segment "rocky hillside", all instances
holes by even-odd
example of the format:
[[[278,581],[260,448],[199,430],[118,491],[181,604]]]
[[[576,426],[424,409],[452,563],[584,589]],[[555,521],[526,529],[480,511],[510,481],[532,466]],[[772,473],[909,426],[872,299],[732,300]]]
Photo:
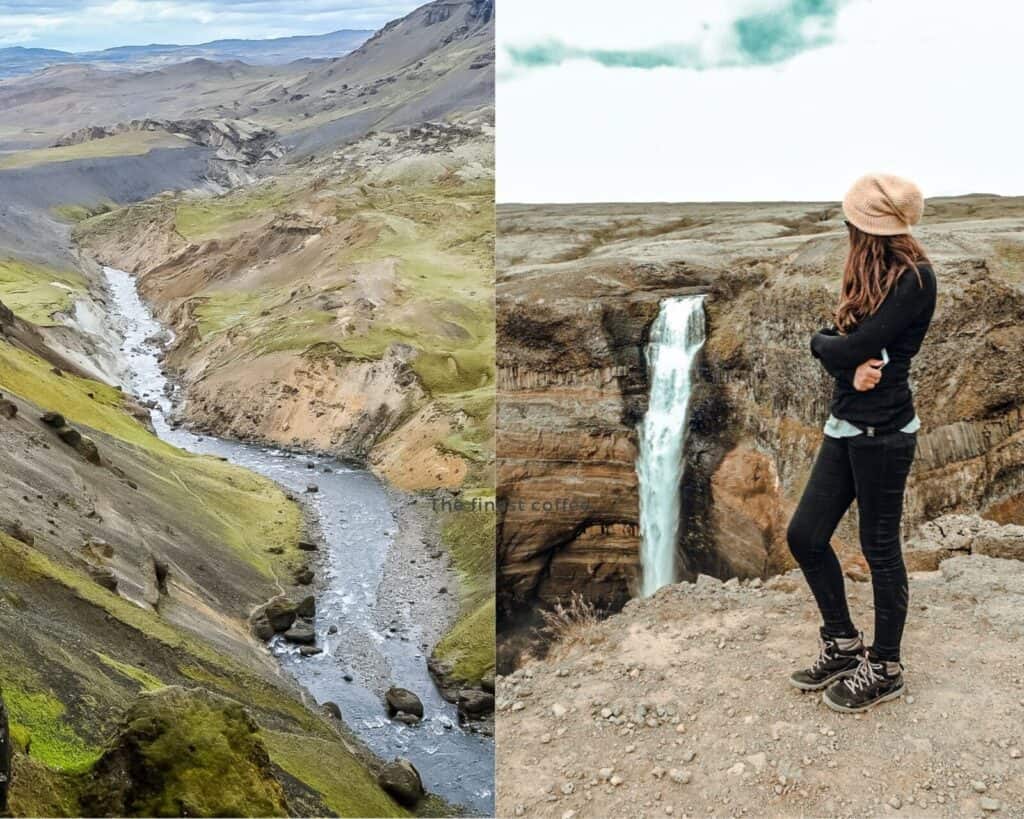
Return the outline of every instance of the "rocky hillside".
[[[263,440],[322,451],[367,463],[399,488],[414,489],[490,484],[493,447],[493,309],[492,305],[493,179],[492,128],[487,122],[472,120],[374,135],[321,159],[284,170],[262,184],[218,197],[168,196],[86,220],[74,232],[79,245],[100,262],[136,273],[143,293],[176,336],[167,363],[185,385],[184,418],[197,427],[238,438]]]
[[[1024,814],[1024,683],[1019,662],[1024,644],[1024,562],[966,554],[945,560],[937,571],[911,574],[911,610],[905,641],[907,696],[859,716],[831,712],[817,696],[789,687],[787,674],[816,657],[817,612],[798,572],[741,582],[699,575],[694,582],[665,587],[651,598],[634,600],[610,619],[567,620],[546,661],[532,661],[498,682],[498,815],[531,817],[804,816],[1018,817]],[[872,600],[869,582],[848,584],[857,623],[866,624]],[[1024,555],[1024,539],[1011,533],[1018,556]]]
[[[368,766],[375,764],[336,720],[308,709],[296,687],[281,675],[275,662],[250,633],[247,617],[255,605],[290,587],[309,556],[298,547],[302,526],[298,507],[270,482],[213,458],[188,455],[160,441],[149,431],[147,411],[118,390],[80,374],[73,363],[50,349],[37,328],[0,306],[0,450],[4,451],[0,490],[0,641],[5,647],[0,682],[13,756],[8,797],[13,815],[121,815],[185,810],[238,814],[255,793],[246,783],[259,779],[267,797],[258,810],[280,815],[325,811],[343,815],[364,815],[369,806],[387,816],[404,812],[378,786]],[[232,772],[232,779],[197,781],[185,770],[172,771],[138,742],[129,741],[133,717],[119,730],[122,713],[144,708],[178,737],[162,744],[194,748],[211,770]],[[208,715],[245,740],[228,751],[209,731]],[[164,694],[141,706],[140,694],[179,685],[181,697]],[[247,703],[251,715],[240,716],[222,697]],[[147,740],[159,745],[160,735],[146,729]],[[334,784],[338,765],[346,774]]]
[[[499,587],[508,592],[500,607],[506,615],[580,591],[600,607],[615,609],[631,595],[638,564],[635,425],[644,412],[648,387],[642,350],[661,298],[688,293],[707,294],[708,338],[700,364],[691,422],[680,550],[686,575],[766,577],[789,567],[784,527],[806,479],[827,410],[830,380],[807,353],[808,336],[827,319],[836,295],[845,245],[839,208],[832,203],[813,204],[506,206],[499,211],[498,284],[499,487],[510,504],[499,526]],[[1018,351],[1024,338],[1024,200],[975,196],[929,201],[919,236],[936,264],[940,298],[933,328],[913,372],[924,429],[908,494],[906,527],[952,512],[977,512],[999,522],[1021,522],[1024,508],[1024,372]],[[862,571],[851,514],[839,531],[840,550],[850,568]],[[534,501],[561,502],[550,510],[530,507]]]

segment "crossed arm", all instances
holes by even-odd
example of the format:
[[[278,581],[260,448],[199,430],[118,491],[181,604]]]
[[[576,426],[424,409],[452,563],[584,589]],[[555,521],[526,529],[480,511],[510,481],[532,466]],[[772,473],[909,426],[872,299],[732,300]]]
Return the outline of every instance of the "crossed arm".
[[[874,378],[869,373],[860,371],[881,366],[881,350],[898,337],[916,318],[920,303],[917,298],[920,291],[916,276],[905,273],[897,282],[875,313],[867,317],[850,334],[842,335],[830,327],[815,333],[811,340],[811,351],[832,377],[854,385],[859,391],[863,388],[856,382],[873,381],[866,389],[873,388],[881,376]]]

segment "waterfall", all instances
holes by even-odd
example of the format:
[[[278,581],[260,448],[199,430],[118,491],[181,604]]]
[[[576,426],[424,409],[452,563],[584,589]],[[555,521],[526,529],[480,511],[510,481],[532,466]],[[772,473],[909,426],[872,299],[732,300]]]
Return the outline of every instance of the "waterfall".
[[[650,387],[648,409],[638,428],[640,449],[636,467],[638,476],[641,541],[642,595],[647,596],[676,580],[675,554],[680,517],[680,491],[684,469],[683,459],[694,362],[705,340],[704,297],[699,295],[665,299],[652,329],[646,352],[647,368]]]

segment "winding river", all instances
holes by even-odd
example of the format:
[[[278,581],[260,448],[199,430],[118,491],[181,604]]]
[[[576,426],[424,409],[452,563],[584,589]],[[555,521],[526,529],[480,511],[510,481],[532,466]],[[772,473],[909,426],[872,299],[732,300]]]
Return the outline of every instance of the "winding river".
[[[270,478],[296,496],[312,482],[320,491],[303,495],[316,518],[326,547],[320,551],[317,593],[317,644],[325,650],[319,656],[301,657],[296,648],[276,637],[270,647],[284,668],[320,703],[332,701],[340,706],[345,722],[380,758],[406,757],[419,769],[427,790],[480,815],[493,815],[494,740],[459,728],[456,708],[441,697],[427,669],[421,629],[411,606],[400,607],[401,615],[383,628],[375,621],[379,587],[396,526],[391,497],[372,474],[331,459],[193,433],[170,424],[174,389],[161,368],[159,339],[166,332],[140,298],[132,275],[110,267],[103,269],[110,294],[111,318],[123,340],[124,386],[141,400],[156,402],[151,415],[158,436],[180,448],[196,453],[217,456]],[[376,681],[382,675],[392,683],[415,691],[424,702],[425,720],[412,728],[388,719]]]

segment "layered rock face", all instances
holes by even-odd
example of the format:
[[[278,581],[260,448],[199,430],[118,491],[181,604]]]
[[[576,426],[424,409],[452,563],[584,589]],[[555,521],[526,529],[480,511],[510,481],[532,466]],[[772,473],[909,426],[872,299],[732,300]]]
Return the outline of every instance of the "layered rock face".
[[[644,346],[661,298],[695,292],[707,293],[708,338],[698,368],[691,413],[679,548],[681,573],[747,577],[771,575],[791,566],[784,531],[818,449],[832,381],[808,353],[810,334],[828,320],[837,292],[847,242],[838,205],[796,203],[767,205],[508,206],[498,212],[499,485],[506,504],[499,531],[499,583],[506,612],[582,592],[599,607],[616,608],[635,588],[639,557],[635,427],[645,411],[648,391]],[[1003,523],[1021,522],[1024,511],[1024,364],[1018,355],[1024,341],[1024,246],[1017,233],[1024,222],[1024,200],[983,196],[930,201],[918,236],[930,254],[939,278],[939,302],[933,326],[912,373],[923,428],[903,519],[907,532],[947,512],[973,512]],[[854,514],[849,514],[837,532],[836,543],[850,571],[862,570]],[[561,502],[546,510],[542,501]]]

